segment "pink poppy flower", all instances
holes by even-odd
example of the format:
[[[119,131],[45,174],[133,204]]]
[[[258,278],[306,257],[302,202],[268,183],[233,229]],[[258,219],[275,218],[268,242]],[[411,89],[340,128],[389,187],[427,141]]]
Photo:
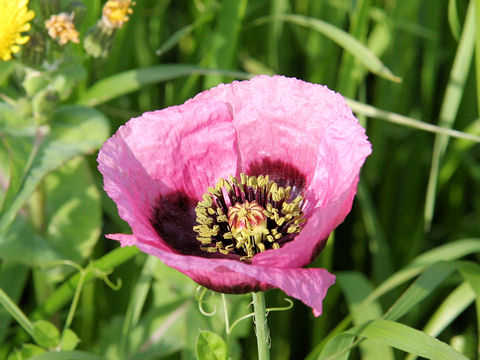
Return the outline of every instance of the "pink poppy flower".
[[[131,225],[133,234],[109,234],[108,238],[120,241],[122,246],[135,245],[142,251],[160,258],[164,263],[180,271],[207,288],[224,293],[242,293],[277,288],[309,305],[317,316],[321,314],[323,297],[336,278],[324,269],[305,268],[323,248],[329,235],[350,211],[358,182],[360,169],[371,148],[364,131],[341,96],[323,86],[280,76],[258,76],[250,80],[221,85],[203,92],[182,105],[147,113],[126,123],[105,143],[98,156],[99,168],[104,177],[104,189],[117,205],[120,216]]]

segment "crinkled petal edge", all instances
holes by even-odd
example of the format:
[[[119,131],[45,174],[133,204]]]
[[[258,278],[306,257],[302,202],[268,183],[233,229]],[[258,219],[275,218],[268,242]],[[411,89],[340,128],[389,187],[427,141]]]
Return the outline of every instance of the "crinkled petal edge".
[[[135,245],[139,247],[141,251],[157,257],[167,265],[174,268],[188,276],[198,283],[213,290],[230,293],[244,293],[249,291],[264,290],[270,288],[278,288],[282,290],[288,295],[294,297],[313,309],[313,314],[318,317],[322,312],[322,304],[328,289],[335,281],[335,276],[324,269],[318,268],[280,268],[268,266],[249,264],[235,260],[221,259],[211,259],[194,256],[186,256],[165,251],[139,241],[135,235],[119,234],[110,234],[105,237],[120,241],[122,246]],[[238,287],[240,281],[243,286]]]

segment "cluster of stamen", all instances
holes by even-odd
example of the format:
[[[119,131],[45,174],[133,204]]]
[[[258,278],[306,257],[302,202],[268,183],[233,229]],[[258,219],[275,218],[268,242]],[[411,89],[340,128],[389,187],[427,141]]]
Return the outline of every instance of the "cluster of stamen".
[[[303,204],[303,196],[293,193],[292,187],[280,187],[266,175],[252,176],[241,174],[239,179],[231,176],[228,180],[221,178],[214,187],[209,187],[208,192],[203,195],[203,200],[199,202],[195,209],[198,225],[194,226],[193,230],[198,233],[197,240],[201,242],[200,249],[212,253],[218,252],[225,255],[232,254],[239,255],[241,260],[251,258],[257,253],[272,249],[278,249],[285,243],[292,240],[296,234],[300,232],[305,219],[301,208]]]

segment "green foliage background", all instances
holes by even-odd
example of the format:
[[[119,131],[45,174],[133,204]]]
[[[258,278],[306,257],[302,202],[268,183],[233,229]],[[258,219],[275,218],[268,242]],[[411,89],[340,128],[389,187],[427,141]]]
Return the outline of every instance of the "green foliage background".
[[[259,74],[282,74],[325,85],[343,94],[366,129],[374,150],[366,163],[351,214],[330,238],[327,246],[312,266],[324,267],[337,275],[337,283],[327,294],[322,317],[314,318],[308,308],[295,300],[293,309],[269,313],[272,359],[413,359],[417,356],[435,359],[477,359],[479,355],[480,283],[480,151],[480,1],[358,0],[196,0],[192,1],[138,0],[129,22],[117,32],[108,58],[98,60],[87,56],[80,43],[61,47],[49,41],[49,66],[27,64],[25,57],[0,64],[0,176],[2,207],[0,213],[0,349],[0,359],[226,359],[256,359],[256,342],[251,319],[244,320],[226,334],[224,306],[230,323],[251,312],[249,296],[225,296],[197,292],[193,281],[133,248],[118,248],[115,242],[104,239],[104,233],[129,232],[128,226],[119,218],[114,203],[104,194],[95,159],[98,148],[123,122],[144,112],[180,104],[205,88]],[[83,0],[84,7],[64,0],[62,9],[76,9],[81,41],[101,16],[103,1]],[[32,31],[46,38],[41,9],[49,1],[31,0],[31,7],[37,12]],[[275,289],[266,293],[267,307],[287,307],[283,293]],[[55,102],[39,102],[45,88],[56,94]]]

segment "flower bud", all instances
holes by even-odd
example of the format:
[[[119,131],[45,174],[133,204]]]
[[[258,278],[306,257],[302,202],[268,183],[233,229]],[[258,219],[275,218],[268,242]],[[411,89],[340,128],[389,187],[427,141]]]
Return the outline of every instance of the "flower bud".
[[[107,57],[110,51],[112,45],[115,32],[115,28],[106,27],[102,21],[98,21],[96,25],[92,28],[88,32],[83,41],[83,46],[86,52],[90,55],[96,58]]]

